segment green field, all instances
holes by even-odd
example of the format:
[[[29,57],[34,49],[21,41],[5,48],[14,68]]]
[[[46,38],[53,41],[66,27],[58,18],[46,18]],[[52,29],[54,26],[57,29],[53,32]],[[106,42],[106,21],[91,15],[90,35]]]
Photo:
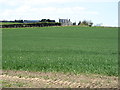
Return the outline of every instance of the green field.
[[[5,28],[2,30],[3,36],[3,57],[2,62],[3,66],[3,70],[23,70],[34,71],[53,72],[57,72],[74,73],[78,74],[83,73],[97,74],[113,76],[118,76],[118,36],[118,32],[117,28],[91,27],[90,27],[68,26],[66,27],[55,27],[25,28]]]
[[[0,25],[4,25],[11,24],[21,24],[23,23],[19,23],[9,22],[0,22]]]

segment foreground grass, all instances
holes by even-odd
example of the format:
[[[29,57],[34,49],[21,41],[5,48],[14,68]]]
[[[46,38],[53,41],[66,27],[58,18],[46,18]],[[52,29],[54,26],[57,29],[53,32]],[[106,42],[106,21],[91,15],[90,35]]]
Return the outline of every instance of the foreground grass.
[[[41,71],[48,72],[46,71],[52,72],[50,71],[57,72],[61,72],[82,73],[88,73],[99,74],[116,76],[118,75],[118,71],[117,52],[117,32],[118,32],[117,28],[109,28],[81,27],[75,26],[77,27],[52,27],[32,28],[23,28],[3,29],[3,59],[2,63],[3,65],[3,69],[14,70],[22,70],[37,71]]]

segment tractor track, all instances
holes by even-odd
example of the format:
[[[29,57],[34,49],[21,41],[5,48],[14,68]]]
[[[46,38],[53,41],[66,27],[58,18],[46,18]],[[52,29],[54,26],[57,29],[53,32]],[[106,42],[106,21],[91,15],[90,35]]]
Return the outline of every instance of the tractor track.
[[[117,79],[119,78],[115,77],[110,77],[104,76],[92,75],[94,76],[90,75],[86,76],[87,75],[70,75],[58,73],[38,73],[19,71],[7,71],[7,72],[6,74],[6,70],[1,76],[0,74],[0,78],[1,78],[3,82],[5,81],[8,82],[12,82],[8,84],[11,84],[10,87],[26,87],[30,88],[28,87],[35,88],[35,87],[42,88],[117,88],[118,81]],[[18,86],[14,83],[24,83],[24,85],[20,86]],[[7,83],[3,83],[3,86],[5,87],[8,85],[6,85]]]

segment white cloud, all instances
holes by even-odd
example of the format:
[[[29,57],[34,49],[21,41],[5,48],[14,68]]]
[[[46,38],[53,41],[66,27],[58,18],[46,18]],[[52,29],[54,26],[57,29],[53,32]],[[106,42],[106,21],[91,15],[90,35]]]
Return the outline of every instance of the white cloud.
[[[55,4],[53,3],[59,3],[57,4],[62,3],[76,3],[87,2],[91,3],[89,2],[119,2],[119,0],[0,0],[0,3],[1,5],[4,4],[12,6],[23,4],[26,5],[38,5],[49,4],[53,4],[51,3]]]
[[[4,13],[1,13],[1,17],[3,18],[0,18],[1,19],[10,19],[8,20],[13,19],[19,19],[20,17],[24,19],[34,19],[47,18],[51,18],[55,19],[60,17],[63,18],[68,18],[66,17],[71,18],[74,16],[78,17],[83,16],[87,15],[86,14],[92,15],[96,15],[99,13],[95,11],[87,11],[87,9],[83,7],[77,7],[79,6],[75,7],[65,7],[61,8],[55,7],[41,7],[43,8],[38,7],[40,8],[36,7],[38,8],[34,7],[34,8],[32,7],[23,5],[23,6],[13,9],[8,9],[2,12]]]
[[[116,2],[116,3],[120,0],[0,0],[0,6],[2,6],[0,11],[2,12],[1,15],[0,19],[2,20],[4,19],[8,20],[23,19],[37,19],[48,18],[52,19],[65,18],[69,18],[74,21],[81,20],[81,18],[84,19],[88,18],[87,19],[91,18],[94,19],[98,15],[101,13],[98,11],[94,11],[94,9],[92,9],[92,10],[86,7],[79,6],[75,6],[76,4],[77,3],[85,2],[89,3],[93,2],[91,3],[98,2]],[[99,20],[101,20],[100,18],[99,16]],[[73,4],[74,6],[72,6]],[[62,5],[64,6],[61,6]]]

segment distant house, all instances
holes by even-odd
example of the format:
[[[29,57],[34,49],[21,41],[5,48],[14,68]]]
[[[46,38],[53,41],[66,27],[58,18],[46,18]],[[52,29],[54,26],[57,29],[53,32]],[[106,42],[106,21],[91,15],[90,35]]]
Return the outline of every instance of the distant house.
[[[40,20],[24,20],[23,23],[35,23],[40,22]]]
[[[67,20],[69,19],[59,19],[59,21],[61,24],[61,25],[65,26],[69,25],[73,25],[73,23],[69,20],[71,19]]]

